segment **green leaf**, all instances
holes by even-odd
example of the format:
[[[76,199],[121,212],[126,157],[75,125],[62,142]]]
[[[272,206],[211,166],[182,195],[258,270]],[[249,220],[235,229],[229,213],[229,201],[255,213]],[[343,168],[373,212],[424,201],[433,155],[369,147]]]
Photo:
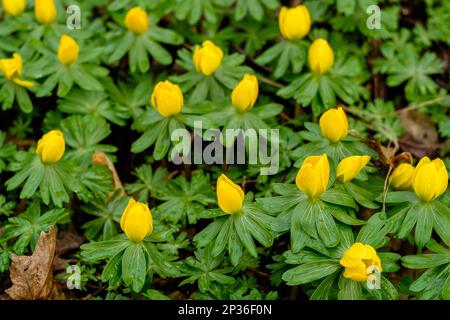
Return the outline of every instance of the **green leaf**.
[[[450,254],[421,254],[419,255],[415,255],[405,256],[401,258],[403,265],[408,268],[413,269],[423,269],[436,267],[450,262]]]
[[[130,286],[134,292],[140,292],[144,286],[145,280],[147,273],[147,264],[143,246],[140,244],[134,244],[127,247],[124,252],[122,258],[122,276],[124,281],[126,285]]]
[[[233,219],[235,229],[243,245],[247,250],[250,254],[251,256],[256,257],[257,257],[256,247],[249,231],[249,230],[254,227],[248,223],[247,222],[244,218],[240,217],[237,217]]]
[[[327,276],[334,273],[343,267],[335,260],[322,260],[324,261],[307,263],[300,265],[285,272],[282,277],[284,281],[286,281],[288,285],[297,285],[309,283]]]
[[[341,300],[362,300],[362,291],[360,283],[346,278],[342,275],[341,276],[338,283],[339,285],[338,299]]]

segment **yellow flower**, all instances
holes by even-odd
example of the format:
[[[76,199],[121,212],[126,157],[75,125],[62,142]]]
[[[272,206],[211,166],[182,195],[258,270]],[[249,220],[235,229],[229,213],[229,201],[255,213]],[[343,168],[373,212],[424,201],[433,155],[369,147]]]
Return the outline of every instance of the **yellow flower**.
[[[334,62],[334,54],[332,49],[329,45],[327,41],[319,38],[314,41],[311,45],[309,49],[308,55],[310,68],[313,73],[322,75],[328,71],[332,66]]]
[[[153,229],[153,221],[151,212],[149,208],[145,203],[137,202],[131,197],[122,215],[120,223],[121,228],[129,239],[134,242],[139,242],[152,233]]]
[[[151,102],[152,104],[160,114],[161,116],[166,117],[180,113],[184,103],[183,94],[179,86],[170,82],[171,81],[166,80],[166,81],[158,83],[155,87],[151,96]]]
[[[147,13],[142,8],[138,7],[134,7],[128,11],[125,17],[125,24],[128,30],[129,30],[136,33],[142,33],[148,30],[149,26],[148,17]]]
[[[259,91],[257,78],[253,75],[245,74],[243,78],[235,88],[232,92],[231,96],[232,104],[239,112],[243,112],[248,110],[252,108],[255,103],[258,96],[258,91]]]
[[[341,107],[335,109],[331,109],[322,114],[319,121],[320,128],[323,136],[332,142],[335,143],[341,140],[347,136],[348,132],[348,121],[345,113]]]
[[[346,268],[343,275],[346,278],[356,281],[367,281],[368,276],[373,272],[369,271],[375,267],[377,267],[380,274],[382,271],[381,262],[374,248],[369,245],[366,245],[358,242],[353,244],[350,248],[345,251],[343,256],[340,261],[340,264]]]
[[[410,189],[412,184],[412,178],[415,168],[411,164],[405,163],[400,163],[402,164],[398,165],[392,173],[390,177],[390,182],[393,186],[394,188],[402,190]]]
[[[412,178],[412,187],[418,197],[427,202],[433,200],[441,195],[446,191],[448,184],[448,174],[444,162],[438,158],[432,161],[427,157],[425,157],[420,160],[415,169]]]
[[[66,65],[74,62],[77,61],[80,48],[79,47],[76,41],[71,37],[67,35],[62,35],[64,36],[61,36],[57,55],[58,59],[61,63]]]
[[[329,162],[326,154],[323,154],[319,156],[308,156],[304,161],[300,169],[299,170],[295,180],[297,187],[311,198],[316,198],[326,191],[329,180],[330,172]]]
[[[12,16],[17,16],[21,15],[24,11],[26,6],[26,0],[2,0],[3,7],[6,13],[7,13]]]
[[[21,77],[23,69],[23,63],[20,54],[14,52],[13,58],[7,59],[0,59],[0,72],[8,79],[21,86],[28,87],[33,86],[33,82],[22,80]]]
[[[53,23],[56,19],[57,15],[57,9],[55,5],[54,0],[35,0],[35,16],[37,21],[42,24],[49,24]]]
[[[337,178],[342,182],[346,182],[351,180],[356,177],[359,172],[364,168],[370,159],[370,157],[365,155],[366,156],[350,156],[343,159],[339,162],[337,169]]]
[[[193,57],[193,61],[195,68],[197,72],[202,72],[206,76],[213,74],[219,67],[221,63],[223,57],[223,53],[222,49],[216,46],[213,42],[207,40],[202,43],[202,47],[196,46],[194,52]]]
[[[294,8],[288,8],[283,6],[279,14],[279,27],[280,31],[284,38],[291,40],[296,39],[301,39],[309,33],[311,25],[311,18],[308,10],[306,6],[302,5],[299,5]]]
[[[59,161],[63,157],[65,150],[65,144],[64,137],[62,132],[58,130],[51,130],[51,131],[42,136],[42,137],[38,142],[36,151],[37,155],[41,158],[42,162],[47,163],[54,163]]]
[[[225,175],[221,174],[217,181],[216,189],[218,201],[219,206],[224,213],[233,214],[238,212],[241,210],[244,198],[244,193],[241,187],[232,181]]]

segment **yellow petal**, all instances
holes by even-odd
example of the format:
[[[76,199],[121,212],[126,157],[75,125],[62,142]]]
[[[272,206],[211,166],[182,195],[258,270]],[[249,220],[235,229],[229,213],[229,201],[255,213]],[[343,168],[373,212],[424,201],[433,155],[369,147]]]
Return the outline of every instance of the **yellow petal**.
[[[57,9],[55,5],[54,0],[35,0],[35,16],[37,21],[42,24],[49,24],[53,23],[56,19],[57,15]]]
[[[226,175],[222,174],[217,181],[216,189],[218,202],[219,206],[224,213],[233,214],[238,212],[241,210],[244,198],[244,193],[241,187],[233,182]]]
[[[232,92],[231,96],[232,104],[239,112],[243,112],[248,110],[252,108],[256,101],[258,95],[258,91],[259,91],[257,78],[253,75],[245,74],[243,78],[235,88]]]
[[[62,35],[64,36],[61,36],[57,55],[58,59],[61,63],[66,65],[74,62],[77,61],[80,49],[76,41],[71,37],[67,35]]]
[[[291,40],[304,38],[308,34],[310,30],[311,24],[311,20],[309,12],[306,6],[302,5],[298,5],[297,7],[289,9],[285,7],[282,7],[279,17],[279,25],[281,34],[286,38]]]
[[[326,154],[319,156],[310,156],[305,159],[297,174],[296,179],[296,184],[299,189],[306,194],[311,198],[316,198],[326,191],[329,180],[329,176],[330,172],[329,163]]]
[[[38,142],[36,152],[41,159],[43,163],[53,163],[57,162],[61,159],[64,154],[65,150],[65,144],[64,137],[62,132],[58,130],[52,130],[45,134]]]
[[[350,156],[342,159],[338,165],[337,172],[337,177],[340,181],[345,182],[349,181],[356,177],[359,172],[364,168],[370,159],[370,156]]]
[[[3,7],[6,13],[7,13],[12,16],[17,16],[21,15],[24,11],[26,6],[26,0],[2,0]]]
[[[310,68],[313,73],[322,75],[328,71],[332,66],[334,62],[334,54],[332,49],[329,45],[327,41],[319,38],[315,40],[312,44],[309,49],[308,56]]]
[[[390,182],[394,188],[402,190],[410,189],[411,187],[412,182],[412,178],[415,168],[411,164],[405,163],[401,163],[401,164],[397,166],[393,172],[390,177]]]
[[[163,117],[168,117],[180,113],[184,104],[183,94],[179,86],[174,84],[167,80],[157,84],[154,89],[151,98],[151,103],[156,109]]]
[[[193,58],[193,63],[195,67],[196,71],[201,72],[206,76],[208,76],[212,74],[220,67],[223,56],[223,51],[212,42],[209,40],[207,40],[202,43],[202,47],[196,46],[194,51]]]
[[[319,121],[320,128],[323,136],[332,142],[335,143],[341,140],[347,136],[348,132],[348,121],[345,113],[341,107],[336,108],[338,109],[330,109],[322,114]]]
[[[148,30],[149,27],[148,16],[145,10],[144,10],[138,6],[133,8],[128,11],[125,17],[125,21],[124,21],[127,28],[129,30],[136,33],[143,33]]]
[[[152,233],[153,229],[153,221],[152,216],[150,210],[146,204],[138,202],[131,198],[128,203],[122,215],[120,225],[122,229],[130,240],[136,242],[142,241],[146,237]]]

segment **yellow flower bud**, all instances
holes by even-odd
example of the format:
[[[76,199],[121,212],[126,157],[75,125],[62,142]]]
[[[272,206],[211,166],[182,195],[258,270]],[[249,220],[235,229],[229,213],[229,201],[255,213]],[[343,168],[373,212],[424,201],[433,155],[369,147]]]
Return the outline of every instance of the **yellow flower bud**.
[[[51,131],[42,136],[42,138],[38,142],[36,151],[37,155],[41,158],[42,162],[47,163],[55,163],[59,161],[63,157],[65,150],[65,144],[64,137],[62,132],[58,130],[51,130]]]
[[[258,86],[258,81],[256,77],[257,76],[246,74],[243,78],[233,90],[231,96],[232,104],[239,112],[243,112],[248,110],[252,108],[255,103],[258,96],[259,87]]]
[[[17,16],[21,15],[24,11],[26,6],[26,0],[2,0],[3,7],[6,13],[12,16]]]
[[[76,41],[71,37],[67,35],[62,35],[64,36],[61,36],[57,55],[58,59],[61,63],[66,65],[74,62],[77,61],[80,49]]]
[[[356,281],[367,281],[369,274],[373,273],[373,269],[376,267],[380,274],[382,271],[381,262],[374,248],[369,245],[357,242],[353,244],[350,248],[345,251],[342,258],[341,257],[340,263],[345,269],[343,276],[346,278]]]
[[[310,68],[313,73],[322,75],[328,71],[332,66],[334,62],[334,54],[332,49],[326,40],[318,38],[311,45],[309,49],[308,55]]]
[[[242,207],[244,199],[244,193],[241,187],[232,181],[225,175],[221,174],[217,181],[216,189],[218,201],[219,206],[223,212],[230,214],[236,213],[240,211]]]
[[[19,53],[14,53],[13,58],[7,59],[0,59],[0,72],[8,79],[21,86],[28,87],[33,86],[33,82],[23,80],[20,78],[22,74],[23,66],[22,58]]]
[[[202,47],[196,46],[194,51],[193,58],[193,63],[197,72],[202,72],[206,76],[213,74],[219,67],[221,63],[223,57],[223,53],[222,49],[216,46],[213,42],[207,40],[202,43]]]
[[[153,106],[159,112],[162,117],[168,117],[180,113],[184,103],[183,94],[179,86],[170,82],[171,81],[166,80],[158,83],[155,87],[151,96],[151,102]]]
[[[432,161],[427,157],[423,157],[419,162],[413,173],[412,182],[412,187],[418,197],[427,202],[433,200],[441,195],[446,191],[448,184],[448,173],[444,163],[441,159],[437,158]]]
[[[288,8],[283,6],[280,11],[279,16],[279,27],[280,31],[284,38],[291,40],[304,38],[308,34],[310,30],[311,24],[311,18],[308,10],[306,6],[302,5],[299,5],[294,8]]]
[[[148,17],[147,13],[142,8],[138,7],[134,7],[128,11],[125,17],[125,24],[128,30],[129,30],[136,33],[142,33],[148,30],[149,26]]]
[[[149,208],[145,203],[137,202],[131,197],[122,215],[120,223],[121,228],[129,239],[134,242],[138,242],[142,240],[153,232],[153,221],[151,212]]]
[[[339,162],[337,169],[337,178],[342,182],[346,182],[351,180],[356,177],[359,172],[364,168],[369,161],[371,157],[364,155],[366,156],[350,156],[343,159]]]
[[[308,156],[304,161],[300,169],[299,170],[295,181],[297,186],[303,193],[307,194],[310,198],[314,199],[318,197],[327,190],[327,186],[329,181],[330,172],[330,168],[328,159],[326,154],[318,156]]]
[[[390,182],[394,188],[401,190],[406,190],[411,188],[412,182],[412,178],[415,168],[411,164],[405,163],[400,163],[402,164],[398,165],[392,173],[390,177]]]
[[[57,9],[55,5],[54,0],[35,0],[35,16],[37,21],[42,24],[49,24],[53,23],[56,19],[57,15]]]
[[[347,136],[348,132],[348,121],[345,113],[341,107],[335,109],[331,109],[323,113],[319,121],[320,128],[323,136],[332,142],[335,143],[341,140]]]

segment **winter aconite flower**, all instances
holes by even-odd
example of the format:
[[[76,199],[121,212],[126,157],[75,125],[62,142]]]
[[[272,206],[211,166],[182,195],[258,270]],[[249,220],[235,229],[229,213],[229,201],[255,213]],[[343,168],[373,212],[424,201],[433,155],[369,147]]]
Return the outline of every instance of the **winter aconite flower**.
[[[412,181],[412,187],[418,197],[427,202],[433,200],[441,195],[446,191],[448,184],[448,174],[444,162],[438,158],[431,161],[429,157],[424,157],[419,162],[413,174]]]
[[[134,7],[128,11],[125,17],[125,24],[128,30],[129,30],[136,33],[142,33],[148,30],[149,26],[148,17],[147,13],[142,8],[138,7]]]
[[[8,79],[21,86],[25,87],[29,87],[33,86],[33,82],[27,81],[21,79],[23,68],[22,58],[19,53],[14,53],[12,58],[8,59],[0,59],[0,72]]]
[[[67,65],[77,61],[80,49],[76,41],[71,37],[67,35],[63,35],[60,39],[57,56],[59,61],[63,64]]]
[[[132,197],[128,203],[128,204],[123,213],[120,222],[120,226],[130,240],[134,242],[139,242],[152,233],[153,229],[153,221],[151,212],[149,208],[146,204],[140,202],[136,202]]]
[[[346,278],[356,281],[366,281],[368,277],[372,272],[375,266],[381,274],[381,270],[382,272],[381,262],[375,250],[372,246],[357,242],[353,244],[350,248],[345,251],[343,256],[340,261],[340,264],[346,268],[343,275]]]
[[[166,80],[158,83],[155,87],[151,96],[151,102],[154,108],[159,112],[161,116],[166,117],[180,113],[184,103],[183,94],[179,86],[170,82],[171,81]]]
[[[26,6],[26,0],[2,0],[2,4],[4,9],[6,13],[12,16],[17,16],[21,15],[24,11]]]
[[[351,180],[357,176],[357,175],[366,165],[370,161],[370,157],[365,155],[363,156],[350,156],[343,159],[338,164],[336,177],[342,182],[347,182]]]
[[[42,137],[38,142],[36,152],[41,159],[43,163],[53,163],[57,162],[61,159],[64,154],[65,150],[65,144],[64,137],[62,132],[58,130],[51,130],[51,131],[42,136]]]
[[[258,86],[258,81],[256,77],[257,76],[246,74],[243,78],[233,90],[231,96],[232,104],[239,112],[243,112],[248,110],[252,108],[255,103],[258,96],[259,87]]]
[[[302,5],[299,5],[294,8],[288,8],[283,6],[280,11],[279,16],[279,27],[280,31],[284,38],[291,40],[297,39],[301,39],[309,33],[311,25],[311,18],[308,10],[306,6]]]
[[[335,143],[341,140],[347,136],[348,132],[348,121],[345,113],[341,107],[335,109],[331,109],[322,114],[319,121],[321,131],[324,137],[331,141],[331,142]]]
[[[332,66],[334,62],[334,54],[332,49],[326,40],[318,38],[311,45],[309,49],[308,55],[310,68],[313,73],[322,75],[328,71]]]
[[[243,204],[244,198],[244,193],[241,187],[232,181],[225,175],[221,174],[217,181],[216,191],[217,193],[218,204],[221,210],[226,213],[231,214],[238,213],[241,209]]]
[[[406,163],[402,163],[396,167],[392,173],[390,177],[390,182],[393,187],[400,190],[406,190],[411,188],[412,182],[412,177],[414,173],[415,167],[410,164]]]
[[[328,159],[326,154],[318,156],[308,156],[304,161],[300,169],[299,170],[295,180],[297,187],[311,198],[314,199],[318,197],[326,191],[329,180],[330,172],[330,168]]]
[[[221,48],[217,47],[212,41],[207,40],[203,42],[201,47],[197,46],[195,48],[193,56],[193,63],[197,72],[202,72],[206,77],[212,74],[220,67],[223,56],[223,52]]]
[[[54,0],[35,0],[35,15],[36,19],[39,23],[47,25],[52,23],[56,20],[57,14],[57,9],[55,5]]]

